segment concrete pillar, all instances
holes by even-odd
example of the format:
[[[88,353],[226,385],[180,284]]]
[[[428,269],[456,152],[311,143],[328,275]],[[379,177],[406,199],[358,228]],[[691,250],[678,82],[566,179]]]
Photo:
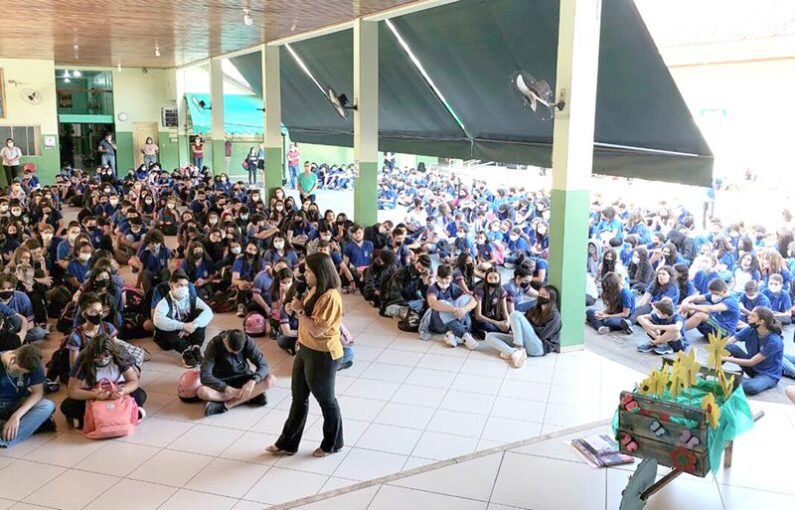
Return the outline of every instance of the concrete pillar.
[[[280,48],[275,46],[262,45],[262,57],[264,121],[265,165],[264,185],[266,190],[266,196],[270,197],[274,189],[282,186],[282,179],[283,151],[281,133],[281,105],[280,82]]]
[[[553,174],[550,231],[549,279],[560,291],[562,323],[561,350],[581,349],[584,343],[585,283],[589,207],[589,181],[592,170],[601,9],[601,0],[561,0],[556,83],[557,98],[563,94],[566,104],[565,109],[555,115],[553,138]]]
[[[358,108],[354,113],[354,159],[358,166],[359,176],[355,186],[354,203],[354,218],[357,223],[365,226],[374,224],[377,220],[377,180],[378,158],[378,64],[378,23],[374,21],[365,21],[358,18],[354,23],[354,103]]]
[[[211,119],[211,161],[207,161],[207,154],[205,154],[205,164],[211,167],[214,174],[220,174],[225,171],[224,150],[225,133],[224,122],[224,75],[222,67],[222,58],[212,58],[210,62],[210,67]],[[208,144],[205,142],[205,151]]]

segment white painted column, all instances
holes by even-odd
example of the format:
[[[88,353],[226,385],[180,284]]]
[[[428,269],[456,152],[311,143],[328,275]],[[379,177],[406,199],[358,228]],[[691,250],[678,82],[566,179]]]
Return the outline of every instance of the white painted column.
[[[354,39],[354,103],[358,108],[354,113],[354,158],[359,170],[359,177],[356,183],[354,199],[354,217],[356,222],[362,225],[373,225],[377,220],[377,180],[378,158],[378,68],[379,64],[378,53],[378,23],[374,21],[365,21],[360,18],[355,21],[353,29]]]
[[[264,116],[265,170],[264,180],[268,198],[274,189],[282,185],[283,151],[281,133],[281,104],[280,81],[280,46],[262,45],[262,72]]]
[[[220,174],[225,171],[224,150],[225,134],[224,121],[224,75],[222,67],[222,58],[215,57],[210,60],[210,87],[211,118],[212,158],[209,163],[214,174]],[[205,153],[207,148],[208,144],[205,142]],[[205,154],[205,165],[207,159]]]

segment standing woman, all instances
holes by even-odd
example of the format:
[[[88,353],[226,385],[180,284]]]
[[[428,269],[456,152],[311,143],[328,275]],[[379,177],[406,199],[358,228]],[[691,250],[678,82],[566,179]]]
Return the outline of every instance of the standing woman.
[[[20,159],[22,156],[22,152],[20,148],[15,146],[15,141],[11,138],[6,139],[6,144],[0,151],[0,156],[2,159],[6,180],[6,185],[10,186],[18,174]]]
[[[204,155],[203,152],[203,141],[200,135],[196,135],[193,142],[192,147],[192,153],[194,165],[201,172]]]
[[[256,184],[256,179],[258,167],[258,154],[254,146],[250,148],[243,165],[248,171],[248,182],[250,186]]]
[[[292,308],[299,317],[297,352],[293,365],[292,376],[292,405],[282,433],[276,443],[268,447],[267,451],[272,454],[292,455],[297,452],[308,413],[308,399],[311,392],[319,403],[323,414],[323,442],[312,454],[316,457],[324,457],[341,449],[343,445],[342,419],[335,393],[335,378],[344,351],[340,339],[340,327],[342,316],[341,282],[330,256],[320,253],[316,253],[306,258],[305,275],[308,291],[303,299],[295,297],[292,302]]]
[[[159,152],[159,148],[157,144],[156,145],[151,137],[147,137],[144,145],[141,151],[144,156],[143,160],[145,165],[146,165],[147,169],[153,164],[157,162],[157,156]]]

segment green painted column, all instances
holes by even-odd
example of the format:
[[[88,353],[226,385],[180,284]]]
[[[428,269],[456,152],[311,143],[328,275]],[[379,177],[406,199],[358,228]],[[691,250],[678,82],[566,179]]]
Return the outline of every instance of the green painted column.
[[[168,132],[162,131],[158,133],[159,162],[162,168],[170,170],[179,166],[179,143],[176,134],[173,143],[172,140],[172,135]]]
[[[133,133],[126,131],[117,131],[114,136],[117,145],[116,162],[117,175],[120,177],[127,175],[128,170],[134,167],[134,152]]]
[[[561,0],[556,82],[556,99],[565,99],[565,107],[555,115],[553,135],[551,217],[550,224],[549,279],[560,291],[560,307],[562,320],[561,351],[581,349],[584,344],[585,295],[589,200],[589,185],[592,170],[601,3],[593,0]]]
[[[365,21],[360,18],[354,22],[353,32],[354,40],[354,103],[358,108],[354,112],[354,161],[358,164],[359,173],[354,192],[354,218],[357,223],[365,226],[377,223],[377,184],[379,123],[378,119],[379,101],[378,76],[379,71],[378,46],[378,23],[374,21]]]
[[[266,147],[265,152],[265,174],[264,176],[265,188],[268,192],[268,196],[270,196],[270,192],[274,189],[283,185],[283,174],[282,170],[283,160],[283,149],[280,147]]]
[[[265,196],[271,197],[274,189],[282,186],[283,166],[284,159],[281,134],[281,101],[280,50],[278,46],[270,46],[266,44],[261,47],[263,95],[264,113],[263,111],[264,129],[265,165],[264,186],[266,191]]]
[[[214,175],[219,175],[225,171],[224,148],[225,141],[223,138],[219,140],[215,139],[211,141],[212,150],[211,159],[212,157],[211,166]]]

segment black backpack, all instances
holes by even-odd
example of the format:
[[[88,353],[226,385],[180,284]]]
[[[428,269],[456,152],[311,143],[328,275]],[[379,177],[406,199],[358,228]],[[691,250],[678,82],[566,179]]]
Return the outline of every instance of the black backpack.
[[[64,286],[56,286],[47,293],[47,304],[48,302],[47,312],[49,317],[59,317],[60,315],[72,298],[72,295],[68,289]]]
[[[408,332],[418,332],[421,319],[421,315],[417,312],[411,309],[410,308],[405,318],[400,320],[398,323],[398,327],[401,331]]]
[[[70,300],[63,309],[56,324],[56,329],[60,332],[66,334],[70,332],[73,328],[75,316],[78,308],[78,303]]]

